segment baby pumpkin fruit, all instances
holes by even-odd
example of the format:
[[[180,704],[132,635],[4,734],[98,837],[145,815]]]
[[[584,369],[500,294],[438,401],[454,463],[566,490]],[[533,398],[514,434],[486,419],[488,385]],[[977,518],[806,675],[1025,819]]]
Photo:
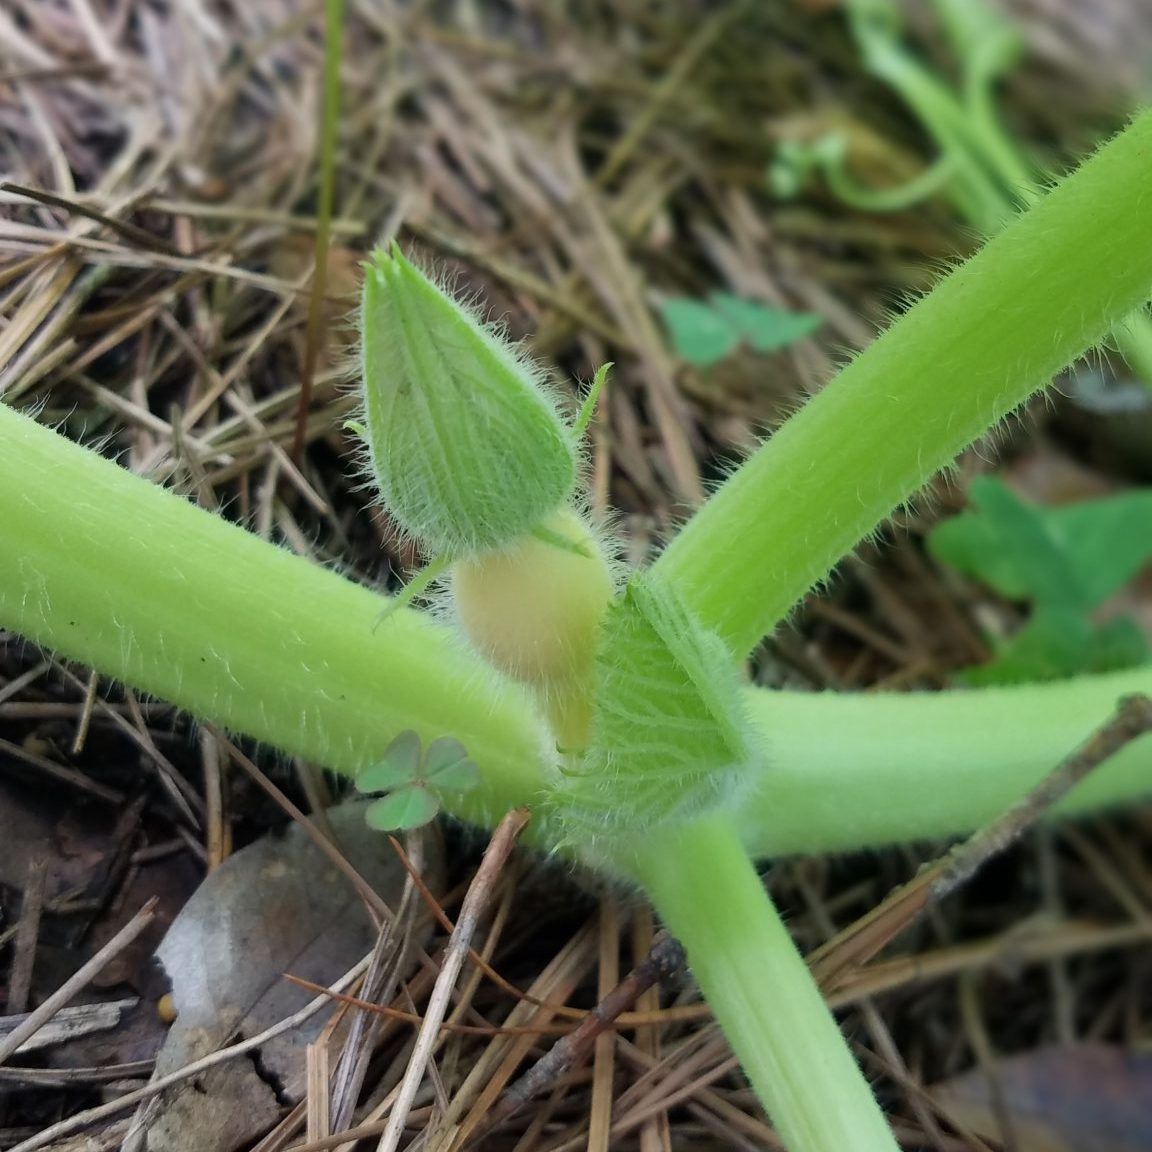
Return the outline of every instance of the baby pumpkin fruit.
[[[527,534],[503,549],[471,557],[453,566],[451,589],[458,621],[472,644],[490,663],[516,679],[542,688],[563,690],[590,675],[594,665],[601,619],[614,591],[612,576],[595,535],[574,510],[562,509],[543,522],[540,533]]]

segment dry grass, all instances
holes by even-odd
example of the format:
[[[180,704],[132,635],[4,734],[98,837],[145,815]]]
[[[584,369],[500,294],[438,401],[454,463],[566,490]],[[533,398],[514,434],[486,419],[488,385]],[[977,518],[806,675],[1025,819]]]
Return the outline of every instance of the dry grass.
[[[792,206],[772,203],[762,181],[774,140],[810,124],[814,107],[866,124],[896,172],[922,145],[884,95],[861,76],[830,4],[386,3],[350,0],[328,330],[306,421],[306,453],[293,459],[312,262],[321,48],[318,5],[284,0],[235,5],[219,0],[12,0],[0,10],[0,172],[0,395],[265,537],[370,582],[415,562],[349,477],[342,419],[357,259],[380,236],[394,233],[458,277],[567,378],[586,378],[608,358],[618,365],[593,435],[591,486],[597,508],[617,507],[636,562],[658,546],[730,460],[829,376],[842,350],[864,345],[888,306],[967,242],[940,209],[886,218],[855,215],[815,196]],[[1148,942],[1152,893],[1146,817],[1137,814],[1034,836],[905,937],[893,957],[863,967],[834,995],[908,1147],[978,1148],[941,1115],[921,1086],[1043,1040],[1100,1037],[1130,1042],[1147,1034],[1146,967],[1129,950]],[[566,877],[518,857],[496,879],[477,948],[524,996],[467,967],[448,1019],[493,1033],[444,1032],[408,1133],[456,1131],[461,1141],[530,1061],[649,952],[652,918],[617,895],[583,896]],[[0,750],[54,776],[71,801],[83,787],[115,805],[138,795],[135,763],[92,782],[81,768],[130,748],[160,781],[123,835],[128,854],[179,850],[210,867],[270,817],[234,779],[235,758],[176,727],[168,710],[72,674],[11,640],[0,652]],[[619,1031],[608,1033],[482,1146],[534,1150],[777,1147],[719,1034],[687,985],[643,994]],[[911,522],[879,553],[851,562],[831,598],[810,605],[764,656],[760,675],[829,687],[936,686],[982,650],[967,602],[925,562]],[[659,297],[718,288],[825,316],[821,334],[769,359],[739,354],[711,373],[689,372],[670,356],[652,309]],[[1033,2],[1039,58],[1013,90],[1013,113],[1058,154],[1103,121],[1115,93],[1092,92],[1073,16]],[[781,864],[768,880],[807,952],[867,911],[922,861],[912,848],[866,858]],[[412,1024],[392,1018],[359,1039],[377,1048],[360,1097],[329,1098],[323,1073],[339,1053],[315,1052],[309,1097],[258,1148],[326,1149],[331,1117],[379,1133],[404,1069]],[[7,1145],[89,1102],[74,1082],[7,1111]],[[39,917],[64,913],[25,901],[24,918],[5,934],[16,968],[35,952]],[[402,1011],[421,1010],[437,973],[431,962],[404,989],[376,989]],[[300,765],[295,792],[322,806],[326,781]],[[1079,111],[1059,103],[1075,66]],[[118,898],[123,870],[100,892],[101,908]],[[1134,33],[1116,16],[1103,26],[1130,43]],[[112,1125],[94,1146],[113,1147],[124,1129]],[[50,744],[64,733],[74,746],[62,755]]]

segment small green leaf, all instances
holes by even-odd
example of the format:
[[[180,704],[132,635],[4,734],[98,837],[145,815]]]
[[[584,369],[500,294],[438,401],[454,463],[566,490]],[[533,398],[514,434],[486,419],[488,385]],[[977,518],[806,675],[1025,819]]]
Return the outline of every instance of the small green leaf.
[[[1052,532],[1062,541],[1088,601],[1093,605],[1101,603],[1129,582],[1148,562],[1152,554],[1152,491],[1144,490],[1044,510]]]
[[[386,791],[404,786],[419,779],[420,771],[421,741],[418,734],[411,730],[404,730],[390,743],[377,763],[361,771],[356,778],[356,788],[363,793]]]
[[[791,312],[730,294],[716,292],[708,298],[719,313],[730,321],[735,328],[755,351],[765,354],[776,351],[810,335],[823,324],[822,317],[814,313]]]
[[[929,536],[928,546],[933,555],[968,575],[983,581],[1011,600],[1051,599],[1046,592],[1053,580],[1046,567],[1057,565],[1063,574],[1059,579],[1075,590],[1078,602],[1086,608],[1095,607],[1125,585],[1152,557],[1152,491],[1139,491],[1052,508],[1031,506],[1019,500],[998,479],[990,477],[973,482],[972,493],[975,508],[938,525]],[[1034,523],[1025,528],[1025,516]]]
[[[465,746],[453,737],[441,737],[432,742],[427,749],[422,776],[427,784],[439,790],[461,792],[474,788],[480,782],[479,768],[469,757]]]
[[[773,352],[810,334],[823,323],[820,317],[810,313],[793,313],[727,293],[715,292],[706,301],[689,298],[670,298],[661,305],[662,314],[676,353],[690,363],[703,367],[717,363],[744,341],[759,353]]]
[[[1008,684],[1068,677],[1085,672],[1103,672],[1131,666],[1148,657],[1148,642],[1135,622],[1121,617],[1096,627],[1089,611],[1121,587],[1145,564],[1152,553],[1152,493],[1140,492],[1054,508],[1035,507],[1019,499],[998,479],[988,476],[972,483],[973,510],[940,525],[929,537],[929,549],[935,555],[1014,600],[1034,602],[1033,616],[1017,634],[1000,646],[993,662],[963,672],[960,679],[971,685]]]
[[[366,812],[366,820],[370,826],[383,831],[405,830],[420,827],[430,822],[439,810],[439,801],[435,795],[419,784],[411,784],[393,792],[372,804]]]
[[[1085,612],[1091,605],[1062,539],[1053,531],[1042,510],[1021,500],[1003,482],[993,477],[982,477],[972,482],[970,497],[976,509],[944,524],[929,536],[928,547],[933,554],[968,575],[981,580],[1012,600],[1032,599],[1051,608]]]
[[[1093,628],[1085,616],[1074,611],[1050,609],[1040,610],[1013,636],[1002,644],[995,658],[986,664],[964,670],[958,677],[961,682],[976,687],[1045,681],[1065,678],[1086,670],[1092,657]]]
[[[728,319],[719,314],[705,302],[690,298],[670,298],[661,303],[661,312],[676,354],[692,364],[704,367],[717,363],[735,349],[740,341],[740,334]]]
[[[965,670],[959,677],[961,682],[974,687],[1028,683],[1066,678],[1085,673],[1104,673],[1132,667],[1148,659],[1149,645],[1139,625],[1129,617],[1115,618],[1098,627],[1082,616],[1039,611],[1018,633],[1003,645],[995,659],[987,664]]]

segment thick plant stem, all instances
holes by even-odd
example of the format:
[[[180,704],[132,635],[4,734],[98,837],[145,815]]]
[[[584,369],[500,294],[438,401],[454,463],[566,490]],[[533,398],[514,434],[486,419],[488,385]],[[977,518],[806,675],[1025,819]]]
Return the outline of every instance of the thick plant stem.
[[[947,837],[971,832],[1003,812],[1107,719],[1121,695],[1152,692],[1152,664],[1134,669],[1049,684],[939,693],[879,694],[802,693],[749,690],[744,699],[767,753],[761,786],[741,804],[736,816],[746,848],[754,857],[856,849],[922,838]],[[1152,737],[1145,737],[1124,748],[1077,787],[1056,811],[1077,814],[1152,794]]]
[[[894,1150],[897,1146],[870,1089],[726,816],[713,816],[700,823],[660,829],[640,847],[633,867],[666,924],[685,946],[692,972],[790,1152],[828,1152]]]
[[[1152,160],[1152,112],[1146,112],[940,284],[835,378],[752,457],[695,516],[655,564],[654,573],[673,584],[702,622],[720,633],[736,654],[746,653],[867,533],[961,451],[1145,300],[1152,290],[1152,209],[1147,182]]]
[[[449,734],[461,739],[483,772],[484,784],[461,799],[458,815],[481,824],[492,822],[539,791],[541,767],[550,749],[545,729],[534,717],[523,691],[485,667],[445,630],[410,610],[400,610],[373,629],[385,600],[335,574],[259,539],[128,472],[0,403],[0,624],[204,718],[351,775],[374,761],[398,732],[412,727],[426,740]]]
[[[537,801],[550,749],[527,690],[503,684],[442,627],[405,610],[372,629],[387,600],[256,538],[74,444],[0,404],[0,625],[200,716],[351,775],[374,759],[400,729],[415,727],[426,740],[452,733],[465,743],[482,770],[482,786],[445,805],[459,819],[491,827],[508,809]],[[1087,676],[1056,684],[955,693],[856,696],[748,690],[749,711],[769,753],[763,788],[738,813],[745,843],[758,855],[843,849],[968,831],[989,820],[1036,781],[1108,714],[1119,694],[1152,691],[1152,665],[1108,676]],[[1068,810],[1115,804],[1152,791],[1152,740],[1129,747],[1071,795]],[[528,830],[536,843],[548,844],[538,816]]]

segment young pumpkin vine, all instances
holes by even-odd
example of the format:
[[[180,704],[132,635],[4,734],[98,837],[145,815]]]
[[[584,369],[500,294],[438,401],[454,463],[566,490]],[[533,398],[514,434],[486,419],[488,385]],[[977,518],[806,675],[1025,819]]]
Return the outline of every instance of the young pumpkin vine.
[[[768,692],[741,684],[738,664],[794,604],[897,505],[1147,298],[1152,288],[1151,114],[1145,113],[897,321],[734,474],[646,572],[620,572],[611,541],[582,510],[580,441],[603,371],[578,418],[567,424],[541,373],[409,263],[396,247],[375,253],[366,268],[363,314],[364,411],[357,426],[381,499],[432,560],[407,597],[441,579],[451,623],[383,598],[257,539],[0,405],[0,625],[195,713],[390,792],[377,821],[414,824],[440,805],[454,816],[490,828],[512,807],[532,807],[531,842],[642,887],[686,949],[695,976],[785,1142],[793,1151],[895,1148],[889,1128],[752,865],[753,856],[950,833],[987,819],[1029,787],[1108,715],[1118,695],[1152,688],[1149,668],[1046,687],[928,696],[860,698]],[[1083,804],[1113,801],[1146,790],[1147,741],[1099,774]]]

